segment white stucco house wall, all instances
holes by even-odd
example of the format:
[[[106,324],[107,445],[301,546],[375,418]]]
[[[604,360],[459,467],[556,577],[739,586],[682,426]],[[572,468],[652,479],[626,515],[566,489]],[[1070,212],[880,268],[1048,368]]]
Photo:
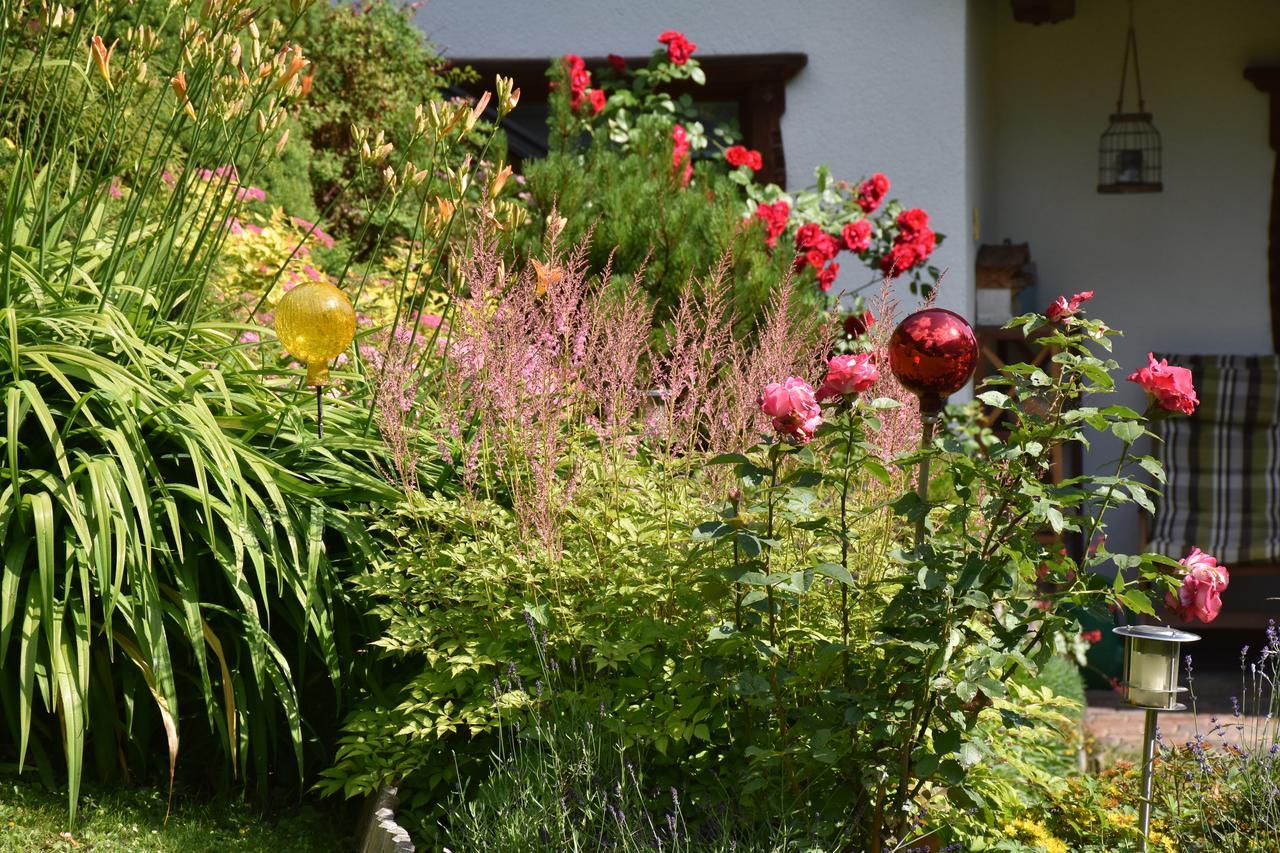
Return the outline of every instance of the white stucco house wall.
[[[551,57],[567,53],[643,55],[652,50],[657,32],[680,29],[698,44],[698,55],[799,51],[808,55],[808,65],[787,85],[783,132],[789,185],[804,186],[819,163],[850,179],[881,170],[893,180],[893,195],[929,210],[932,224],[949,236],[935,260],[949,271],[938,303],[973,317],[975,251],[981,243],[1028,242],[1039,272],[1035,304],[1047,304],[1056,294],[1092,289],[1097,295],[1091,310],[1125,332],[1115,351],[1121,365],[1138,367],[1147,351],[1263,354],[1273,351],[1267,254],[1274,154],[1269,144],[1269,98],[1243,77],[1247,64],[1280,64],[1280,4],[1274,0],[1134,0],[1146,103],[1164,139],[1163,193],[1106,196],[1096,191],[1098,139],[1115,104],[1128,12],[1121,0],[1077,0],[1069,19],[1038,26],[1015,21],[1010,0],[647,0],[643,3],[590,0],[431,0],[416,13],[419,25],[448,56]],[[1113,547],[1134,548],[1136,524],[1113,518]],[[1085,461],[1091,467],[1113,457],[1116,448],[1103,441]],[[1139,407],[1138,390],[1125,387],[1122,402]]]

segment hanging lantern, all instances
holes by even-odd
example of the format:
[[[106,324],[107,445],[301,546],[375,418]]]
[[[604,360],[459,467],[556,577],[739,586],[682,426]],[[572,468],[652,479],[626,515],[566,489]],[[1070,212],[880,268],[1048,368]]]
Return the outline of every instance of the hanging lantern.
[[[1178,702],[1179,694],[1187,689],[1178,686],[1178,670],[1181,644],[1200,640],[1198,635],[1163,626],[1139,625],[1115,627],[1112,632],[1123,637],[1125,642],[1123,687],[1125,700],[1130,704],[1145,709],[1142,776],[1142,798],[1139,804],[1140,851],[1147,852],[1151,816],[1157,716],[1160,710],[1183,710],[1186,706]]]
[[[1142,88],[1131,2],[1119,95],[1115,112],[1109,117],[1109,125],[1102,135],[1099,144],[1098,177],[1097,190],[1100,194],[1162,192],[1162,147],[1160,134],[1152,122],[1152,114],[1146,111]],[[1131,56],[1137,91],[1137,112],[1125,112],[1124,99]]]
[[[276,307],[274,326],[281,344],[293,356],[307,365],[306,383],[317,388],[317,432],[323,435],[322,389],[329,381],[329,362],[349,346],[355,334],[356,316],[352,304],[343,292],[328,282],[312,281],[300,285],[287,292]]]
[[[947,398],[968,382],[976,366],[978,353],[976,337],[969,322],[955,312],[939,308],[929,308],[911,314],[900,323],[891,336],[888,346],[890,368],[902,386],[920,398],[921,413],[936,415],[942,408]]]

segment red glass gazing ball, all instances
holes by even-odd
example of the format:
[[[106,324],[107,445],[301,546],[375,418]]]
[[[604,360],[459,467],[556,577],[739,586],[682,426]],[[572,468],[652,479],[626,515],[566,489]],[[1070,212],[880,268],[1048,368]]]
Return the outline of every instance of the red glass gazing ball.
[[[941,409],[947,397],[964,386],[976,367],[978,352],[976,337],[971,326],[963,317],[947,309],[931,308],[910,314],[895,329],[888,344],[890,368],[902,386],[919,397],[922,413],[935,413]]]

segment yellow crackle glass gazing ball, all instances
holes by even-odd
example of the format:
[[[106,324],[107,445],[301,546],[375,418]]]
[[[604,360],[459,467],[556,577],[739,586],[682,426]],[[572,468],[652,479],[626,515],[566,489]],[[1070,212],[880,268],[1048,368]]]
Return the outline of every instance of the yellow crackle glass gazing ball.
[[[354,336],[356,325],[356,315],[351,302],[343,292],[328,282],[314,281],[299,285],[286,293],[275,307],[274,327],[281,343],[291,355],[307,364],[307,385],[314,386],[328,384],[328,363],[349,346]]]

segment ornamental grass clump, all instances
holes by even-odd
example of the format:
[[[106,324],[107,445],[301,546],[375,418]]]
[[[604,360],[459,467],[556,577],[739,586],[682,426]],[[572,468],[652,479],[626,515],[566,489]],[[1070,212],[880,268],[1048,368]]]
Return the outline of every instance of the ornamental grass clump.
[[[309,4],[295,3],[277,19],[237,3],[177,6],[8,2],[0,12],[0,175],[0,321],[7,332],[0,370],[6,417],[0,440],[7,471],[0,495],[0,707],[5,717],[0,755],[23,771],[34,764],[51,786],[64,771],[72,822],[83,776],[169,784],[185,770],[211,785],[247,784],[265,800],[272,785],[297,787],[327,747],[325,735],[364,676],[364,617],[342,577],[361,570],[376,548],[351,511],[397,500],[378,471],[387,451],[372,430],[358,347],[351,350],[342,393],[327,404],[325,442],[295,394],[302,370],[267,355],[269,299],[292,280],[331,279],[356,297],[366,276],[344,255],[333,268],[309,262],[335,246],[322,227],[276,209],[261,181],[311,94],[313,64],[295,35]],[[501,215],[500,201],[471,184],[471,168],[440,161],[446,177],[431,181],[373,133],[364,166],[377,171],[381,195],[488,221]],[[421,268],[435,268],[454,217],[424,216],[422,260],[403,264],[395,316],[413,317],[426,301]],[[432,136],[443,153],[476,128],[474,105],[425,105],[406,135]],[[221,296],[244,297],[244,314],[232,316]],[[433,459],[416,469],[422,477],[440,469]],[[508,111],[516,97],[506,85],[501,110]]]

